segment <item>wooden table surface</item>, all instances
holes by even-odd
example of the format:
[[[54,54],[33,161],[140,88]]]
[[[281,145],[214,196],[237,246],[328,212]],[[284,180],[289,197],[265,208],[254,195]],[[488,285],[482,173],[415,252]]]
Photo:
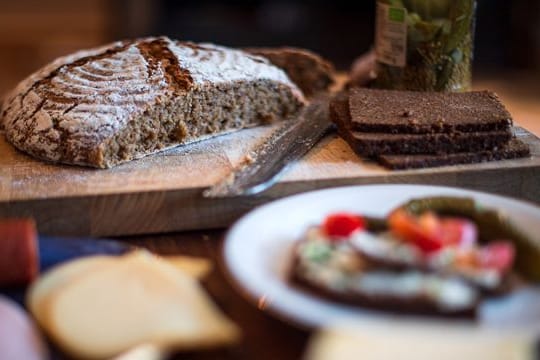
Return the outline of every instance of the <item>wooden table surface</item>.
[[[221,251],[226,229],[219,229],[208,231],[198,231],[146,236],[131,236],[116,239],[146,248],[158,254],[179,254],[205,257],[212,260],[214,264],[214,271],[204,280],[203,284],[215,302],[231,319],[239,325],[243,332],[243,340],[237,345],[229,348],[202,352],[196,352],[185,354],[178,354],[173,358],[186,359],[277,359],[284,360],[301,358],[310,336],[311,332],[286,323],[271,316],[241,296],[240,292],[236,290],[227,278],[227,273],[222,262]],[[504,83],[485,80],[477,83],[476,88],[482,89],[486,88],[496,90],[499,94],[520,125],[539,136],[540,132],[540,103],[535,96],[530,97],[522,96]],[[58,353],[55,358],[63,359],[63,355]],[[537,87],[539,82],[531,82],[532,86]]]
[[[246,359],[274,360],[299,359],[303,354],[310,332],[285,323],[258,309],[258,307],[244,299],[240,294],[226,278],[226,272],[221,259],[221,251],[225,230],[215,230],[202,232],[190,232],[175,234],[121,238],[117,239],[134,245],[144,247],[158,254],[183,254],[204,257],[213,260],[214,268],[211,274],[204,280],[203,284],[217,304],[243,331],[243,339],[238,345],[224,349],[186,354],[180,354],[172,358],[185,359]]]
[[[206,257],[213,260],[215,266],[214,270],[204,283],[205,287],[216,302],[227,315],[240,326],[243,331],[243,341],[236,346],[226,349],[216,351],[188,354],[179,354],[177,358],[202,359],[297,359],[301,357],[305,349],[311,332],[286,323],[271,316],[244,299],[227,278],[226,271],[222,262],[221,251],[226,229],[212,231],[179,233],[173,234],[120,238],[120,240],[144,247],[158,254],[183,254]],[[540,103],[536,94],[532,96],[525,94],[516,91],[516,83],[509,80],[508,82],[494,81],[488,79],[479,81],[474,86],[479,89],[493,89],[498,92],[504,102],[521,126],[540,136]],[[525,77],[520,83],[526,82],[526,87],[532,86],[536,88],[538,84]]]

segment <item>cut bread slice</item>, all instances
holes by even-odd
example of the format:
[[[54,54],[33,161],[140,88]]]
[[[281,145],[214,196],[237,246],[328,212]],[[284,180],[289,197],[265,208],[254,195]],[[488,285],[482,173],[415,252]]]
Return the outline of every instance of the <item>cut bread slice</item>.
[[[513,123],[510,115],[495,93],[487,91],[480,91],[460,93],[417,92],[409,91],[380,90],[361,88],[352,88],[350,92],[349,103],[351,118],[351,129],[368,132],[397,133],[468,132],[507,130]]]
[[[472,127],[466,127],[465,114],[467,110],[461,109],[457,112],[461,117],[459,121],[454,121],[452,127],[428,128],[430,123],[426,119],[424,124],[413,122],[415,126],[420,124],[420,128],[412,129],[405,118],[395,122],[396,127],[390,127],[391,121],[379,123],[385,125],[376,131],[386,128],[388,132],[381,133],[355,130],[359,125],[352,120],[352,103],[359,100],[352,100],[353,93],[359,94],[365,92],[370,95],[365,99],[373,97],[380,97],[375,107],[383,107],[381,100],[387,92],[378,90],[358,89],[352,89],[351,94],[341,93],[330,103],[330,116],[338,128],[338,132],[354,151],[360,155],[373,158],[382,165],[393,170],[401,170],[464,164],[510,159],[525,157],[530,155],[530,149],[528,145],[513,137],[512,128],[508,127],[498,129],[497,122],[480,123]],[[499,106],[498,100],[488,93],[482,92],[469,95],[473,98],[480,98],[484,101],[492,103],[492,114],[499,113],[500,119],[504,118],[504,109]],[[413,102],[409,102],[408,108],[413,114],[418,111]],[[404,92],[389,91],[391,98]],[[484,104],[483,112],[478,112],[484,116],[489,106]],[[412,95],[405,93],[404,97],[414,98],[422,95]],[[452,95],[438,96],[440,101]],[[421,113],[428,110],[424,107],[420,106]],[[455,100],[449,104],[456,107]],[[403,133],[396,133],[396,129],[403,131]],[[473,111],[469,116],[475,115]],[[375,91],[375,96],[370,91]],[[466,106],[472,106],[472,102]]]
[[[301,272],[295,263],[290,278],[291,283],[300,288],[319,297],[342,304],[383,311],[396,314],[408,314],[454,318],[475,318],[478,304],[477,300],[468,305],[458,308],[444,308],[437,299],[425,297],[420,291],[409,296],[389,291],[387,292],[382,287],[378,294],[366,291],[340,291],[335,288],[316,281]],[[457,279],[446,278],[440,278],[434,275],[415,272],[407,274],[392,274],[383,270],[379,272],[375,271],[366,273],[366,277],[375,279],[382,278],[395,284],[402,284],[420,282],[450,291],[454,289],[458,291],[471,291],[472,287]]]
[[[495,150],[488,150],[473,152],[457,153],[441,155],[425,155],[421,154],[413,155],[382,155],[378,157],[378,161],[384,166],[393,170],[421,168],[476,163],[491,161],[512,159],[526,157],[530,155],[530,149],[528,145],[519,140],[514,138],[505,145]]]
[[[459,132],[447,134],[442,133],[422,134],[389,134],[340,131],[340,135],[345,138],[356,153],[370,157],[387,154],[395,155],[398,154],[423,154],[440,155],[464,152],[477,152],[486,151],[487,149],[496,151],[499,148],[504,146],[512,137],[511,133],[507,131],[497,131],[483,132],[463,133]]]
[[[495,131],[473,132],[430,133],[422,134],[408,134],[362,132],[351,130],[352,125],[349,110],[348,97],[340,95],[330,103],[330,112],[332,120],[338,127],[340,135],[346,140],[356,153],[366,156],[371,157],[383,154],[442,154],[458,152],[472,152],[489,149],[495,149],[507,143],[513,137],[510,129]]]

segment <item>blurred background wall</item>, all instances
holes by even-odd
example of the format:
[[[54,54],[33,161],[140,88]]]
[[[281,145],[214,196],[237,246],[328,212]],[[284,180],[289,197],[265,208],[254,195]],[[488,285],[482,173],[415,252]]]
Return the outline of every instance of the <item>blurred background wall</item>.
[[[182,39],[197,41],[209,41],[232,46],[266,46],[293,45],[312,49],[331,59],[340,69],[347,69],[352,60],[371,47],[374,27],[374,0],[347,1],[343,0],[322,1],[246,0],[213,1],[207,0],[87,0],[81,1],[63,0],[0,0],[0,95],[16,84],[19,80],[55,57],[86,47],[91,47],[117,39],[157,34],[163,34]],[[540,68],[540,0],[478,0],[477,35],[475,68],[476,74],[513,71],[519,69],[535,74]]]

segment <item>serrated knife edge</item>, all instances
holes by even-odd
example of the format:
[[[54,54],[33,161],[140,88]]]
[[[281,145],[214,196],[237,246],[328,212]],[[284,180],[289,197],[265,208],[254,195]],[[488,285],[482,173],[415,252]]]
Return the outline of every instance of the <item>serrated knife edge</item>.
[[[214,198],[250,195],[262,192],[273,185],[290,165],[304,155],[324,136],[331,126],[328,109],[329,96],[324,96],[314,100],[301,111],[297,118],[282,123],[260,144],[246,157],[251,160],[242,162],[216,184],[203,191],[203,197]]]

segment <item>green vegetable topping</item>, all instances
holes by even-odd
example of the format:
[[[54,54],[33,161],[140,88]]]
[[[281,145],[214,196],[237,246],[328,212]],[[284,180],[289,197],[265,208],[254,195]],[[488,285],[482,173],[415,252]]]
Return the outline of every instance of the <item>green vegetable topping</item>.
[[[302,250],[303,255],[307,258],[313,261],[318,262],[325,262],[329,260],[332,252],[332,248],[330,244],[320,241],[312,241],[303,245]]]

